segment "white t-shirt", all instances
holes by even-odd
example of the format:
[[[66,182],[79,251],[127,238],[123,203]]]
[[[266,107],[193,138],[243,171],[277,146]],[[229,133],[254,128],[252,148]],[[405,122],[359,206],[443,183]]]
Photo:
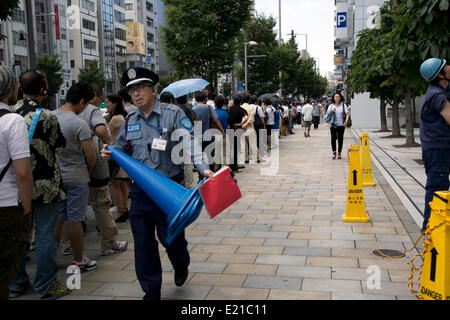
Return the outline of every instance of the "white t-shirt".
[[[303,108],[302,110],[303,118],[304,121],[312,121],[313,106],[309,104],[306,104]]]
[[[26,158],[30,158],[30,153],[28,139],[28,129],[25,120],[19,115],[15,113],[7,114],[0,118],[0,173],[6,166],[10,159],[15,160]],[[18,206],[18,190],[15,171],[14,164],[11,164],[0,184],[0,207]],[[0,109],[12,110],[7,105],[0,103]]]
[[[330,104],[330,105],[327,111],[334,107],[336,107],[336,113],[335,111],[336,117],[336,122],[337,126],[343,126],[345,119],[345,115],[343,111],[343,105],[345,109],[345,113],[348,113],[348,109],[346,104],[341,103],[339,107],[337,107],[333,104]]]
[[[275,116],[273,107],[272,106],[268,106],[266,109],[267,117],[268,117],[267,124],[268,125],[274,125]]]
[[[289,109],[288,107],[283,105],[282,107],[283,109],[283,117],[285,118],[289,116]]]

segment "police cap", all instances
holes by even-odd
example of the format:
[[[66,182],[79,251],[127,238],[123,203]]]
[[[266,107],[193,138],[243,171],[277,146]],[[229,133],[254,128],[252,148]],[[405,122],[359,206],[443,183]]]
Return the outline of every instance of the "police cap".
[[[127,88],[135,84],[139,83],[148,82],[152,84],[152,85],[156,85],[159,81],[159,77],[157,74],[150,70],[145,68],[139,67],[130,67],[123,73],[122,77],[122,81],[123,83]]]

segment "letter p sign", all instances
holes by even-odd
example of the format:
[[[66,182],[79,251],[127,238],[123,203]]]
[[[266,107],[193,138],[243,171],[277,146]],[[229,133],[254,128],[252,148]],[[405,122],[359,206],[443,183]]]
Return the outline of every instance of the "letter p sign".
[[[337,22],[337,28],[346,28],[347,26],[347,12],[338,12],[337,15],[336,24]]]

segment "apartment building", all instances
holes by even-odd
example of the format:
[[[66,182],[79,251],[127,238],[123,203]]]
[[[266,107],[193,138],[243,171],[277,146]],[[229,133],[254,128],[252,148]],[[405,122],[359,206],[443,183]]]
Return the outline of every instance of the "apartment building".
[[[74,82],[78,80],[79,73],[79,69],[83,69],[88,61],[99,61],[100,52],[99,45],[99,24],[98,19],[99,9],[96,1],[92,0],[72,0],[67,3],[79,9],[80,10],[73,13],[74,19],[79,19],[79,25],[76,25],[69,30],[70,53],[71,59],[70,64],[71,68],[72,80]],[[77,17],[78,11],[79,13],[79,17]]]

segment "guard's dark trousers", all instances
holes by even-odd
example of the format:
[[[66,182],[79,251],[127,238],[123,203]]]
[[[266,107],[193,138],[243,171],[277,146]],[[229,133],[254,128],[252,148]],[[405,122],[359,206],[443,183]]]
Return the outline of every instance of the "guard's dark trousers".
[[[425,200],[424,221],[422,230],[425,230],[430,217],[431,209],[429,204],[433,199],[433,194],[438,191],[448,191],[450,186],[449,178],[450,168],[450,149],[430,149],[428,150],[422,150],[422,156],[424,163],[426,176],[427,175]]]
[[[137,277],[143,290],[145,293],[144,300],[160,300],[161,296],[162,274],[162,270],[158,246],[158,242],[155,236],[155,229],[161,243],[165,248],[174,270],[182,270],[190,264],[190,259],[186,241],[184,231],[168,246],[165,240],[167,235],[167,230],[168,224],[166,214],[141,190],[137,184],[133,184],[131,188],[131,197],[130,220],[135,246],[135,266]]]

